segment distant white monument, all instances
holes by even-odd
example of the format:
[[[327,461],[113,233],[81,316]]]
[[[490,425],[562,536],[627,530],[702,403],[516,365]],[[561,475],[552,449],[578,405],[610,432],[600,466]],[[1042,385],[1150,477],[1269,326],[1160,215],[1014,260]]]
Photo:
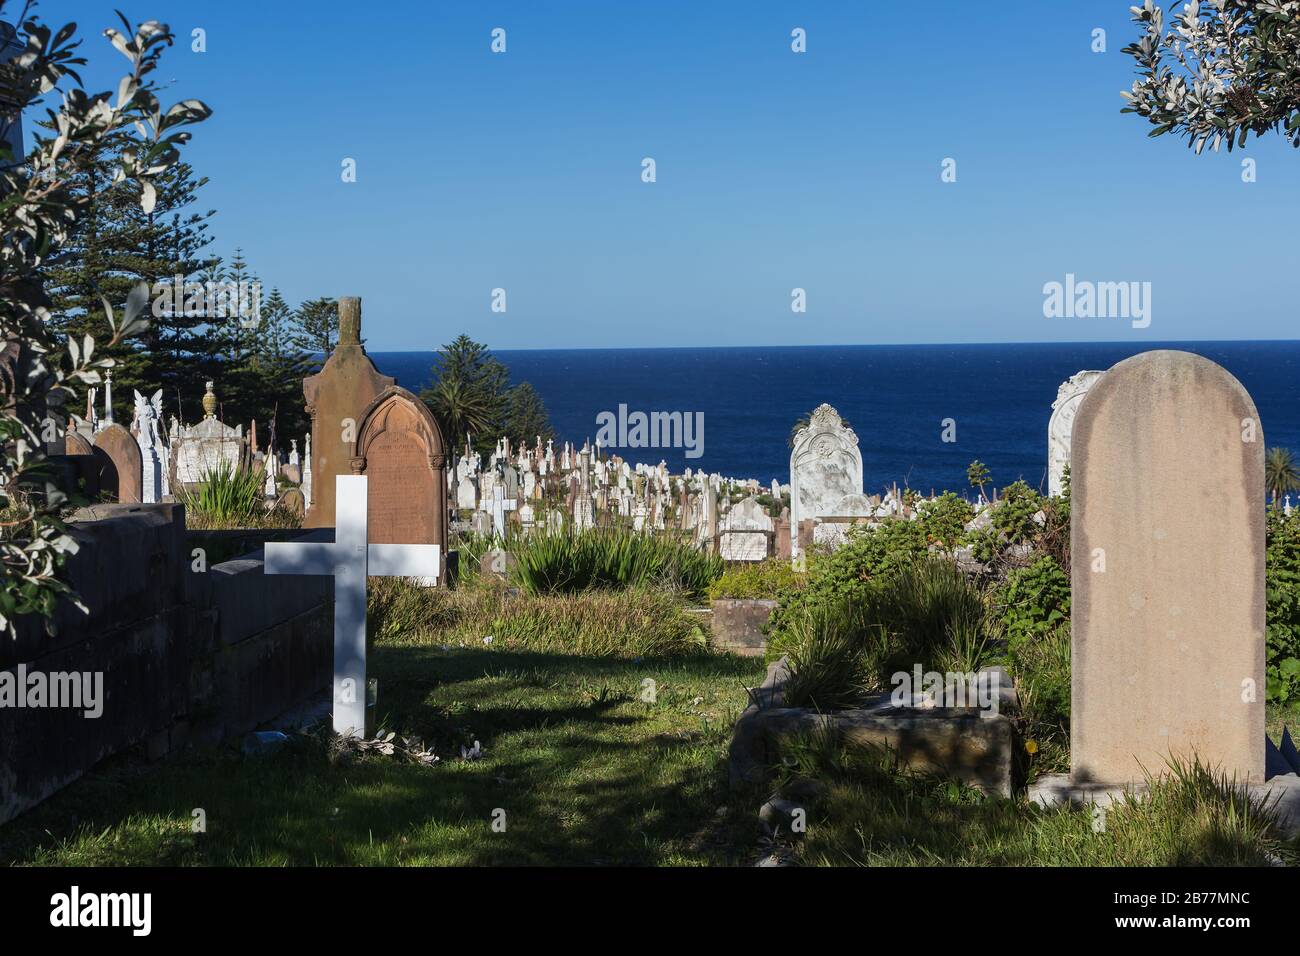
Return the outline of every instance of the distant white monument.
[[[148,399],[138,391],[134,391],[134,420],[131,429],[141,450],[143,469],[142,493],[141,498],[142,503],[157,503],[170,493],[167,478],[167,451],[161,426],[162,414],[162,392],[160,388]]]
[[[203,401],[205,417],[197,426],[185,427],[173,418],[171,440],[172,452],[176,460],[176,482],[183,484],[201,482],[207,472],[215,470],[222,462],[233,472],[239,468],[243,449],[243,426],[229,427],[215,417],[217,401],[212,382],[208,382]]]
[[[790,461],[791,526],[793,557],[800,557],[802,550],[798,543],[798,529],[801,521],[812,518],[840,516],[857,510],[853,505],[863,493],[863,467],[856,434],[844,424],[838,412],[829,404],[822,404],[812,413],[809,423],[797,433]]]
[[[1048,428],[1048,492],[1050,496],[1058,496],[1062,493],[1064,472],[1070,461],[1072,428],[1077,411],[1088,391],[1105,372],[1095,370],[1084,370],[1076,373],[1059,386]]]

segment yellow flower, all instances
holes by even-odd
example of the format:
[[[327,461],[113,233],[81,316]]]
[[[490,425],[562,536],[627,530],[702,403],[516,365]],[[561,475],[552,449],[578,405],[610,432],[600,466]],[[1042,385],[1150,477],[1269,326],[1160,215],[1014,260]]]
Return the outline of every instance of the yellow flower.
[[[1038,745],[1036,740],[1031,739],[1026,742],[1025,747],[1026,751],[1030,754],[1036,754],[1038,750]]]

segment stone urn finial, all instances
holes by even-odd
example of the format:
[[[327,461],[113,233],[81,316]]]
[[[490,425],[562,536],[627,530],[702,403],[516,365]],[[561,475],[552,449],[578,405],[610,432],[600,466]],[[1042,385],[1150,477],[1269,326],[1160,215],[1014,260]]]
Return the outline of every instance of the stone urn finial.
[[[209,380],[206,384],[206,391],[202,399],[202,405],[206,418],[214,418],[217,407],[217,398],[214,391],[214,382]]]

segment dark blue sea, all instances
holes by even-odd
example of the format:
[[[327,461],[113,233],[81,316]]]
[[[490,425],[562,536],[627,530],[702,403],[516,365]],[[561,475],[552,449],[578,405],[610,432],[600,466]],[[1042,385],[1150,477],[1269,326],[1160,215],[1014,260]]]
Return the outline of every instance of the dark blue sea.
[[[530,381],[543,397],[558,435],[577,444],[597,434],[597,414],[626,404],[629,411],[703,412],[703,457],[687,460],[681,449],[618,449],[632,462],[665,460],[675,474],[689,466],[733,477],[788,481],[789,435],[793,423],[823,401],[836,407],[858,434],[864,465],[864,486],[872,494],[895,482],[927,492],[932,488],[967,492],[966,467],[974,458],[984,461],[998,487],[1023,477],[1032,486],[1046,488],[1047,424],[1059,384],[1079,369],[1106,369],[1128,356],[1153,348],[1183,348],[1218,362],[1242,382],[1258,406],[1267,446],[1281,445],[1300,451],[1300,342],[1151,343],[1147,344],[1023,344],[567,350],[505,350],[494,353],[509,367],[514,382]],[[434,352],[372,352],[377,366],[414,392],[430,383]],[[944,418],[956,419],[956,443],[940,441]]]

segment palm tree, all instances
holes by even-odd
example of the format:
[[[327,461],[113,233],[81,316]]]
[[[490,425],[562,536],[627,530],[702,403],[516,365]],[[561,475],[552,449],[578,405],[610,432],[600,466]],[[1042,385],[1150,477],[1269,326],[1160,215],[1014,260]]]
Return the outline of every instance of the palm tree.
[[[1265,478],[1266,490],[1271,493],[1273,506],[1276,507],[1279,497],[1293,491],[1300,490],[1300,473],[1293,454],[1288,448],[1274,447],[1267,451],[1265,466]]]
[[[440,425],[451,448],[458,448],[470,436],[487,436],[491,441],[499,423],[498,399],[494,396],[456,377],[445,377],[438,380],[434,387],[423,391],[421,396]]]

